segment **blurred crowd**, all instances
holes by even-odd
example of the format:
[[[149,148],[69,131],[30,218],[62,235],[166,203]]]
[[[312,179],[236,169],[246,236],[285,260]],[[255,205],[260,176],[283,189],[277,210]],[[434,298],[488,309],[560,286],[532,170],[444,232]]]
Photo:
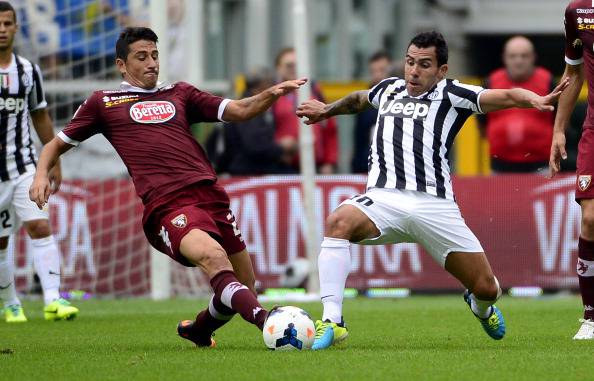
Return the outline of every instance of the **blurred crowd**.
[[[148,7],[132,10],[132,0],[53,0],[53,7],[32,9],[32,2],[16,0],[17,8],[25,9],[29,19],[21,20],[21,34],[31,44],[23,44],[22,48],[34,51],[43,69],[46,80],[78,79],[118,80],[114,67],[115,53],[114,45],[121,28],[130,25],[148,25]],[[267,113],[246,123],[217,125],[203,141],[218,172],[234,175],[289,174],[299,173],[299,121],[295,114],[298,99],[294,93],[281,98]],[[487,117],[479,117],[479,129],[483,137],[488,141],[491,173],[520,172],[538,172],[547,167],[554,114],[515,109],[492,113]],[[318,174],[332,174],[338,171],[340,158],[349,154],[349,165],[342,164],[341,172],[367,173],[369,146],[377,114],[376,109],[370,108],[352,118],[352,136],[348,139],[339,139],[339,121],[334,118],[313,125],[315,163]],[[532,42],[524,36],[516,36],[509,39],[503,47],[501,55],[502,66],[485,79],[483,86],[500,88],[523,87],[544,95],[555,86],[555,76],[546,69],[537,65],[537,56]],[[250,96],[277,82],[296,78],[296,57],[294,48],[288,47],[279,51],[269,67],[253,70],[243,75],[246,90],[236,96]],[[183,80],[188,68],[184,57],[187,40],[183,28],[185,0],[169,0],[167,9],[169,26],[168,31],[169,53],[167,58],[172,80]],[[403,61],[393,61],[392,52],[378,51],[367,57],[367,77],[369,88],[388,76],[403,76]],[[324,102],[326,98],[314,77],[311,88],[312,97]],[[59,117],[67,118],[78,100],[71,100],[67,106],[58,108]],[[349,142],[349,147],[340,147],[340,140]],[[569,132],[570,152],[574,144]],[[563,169],[572,170],[572,164]]]

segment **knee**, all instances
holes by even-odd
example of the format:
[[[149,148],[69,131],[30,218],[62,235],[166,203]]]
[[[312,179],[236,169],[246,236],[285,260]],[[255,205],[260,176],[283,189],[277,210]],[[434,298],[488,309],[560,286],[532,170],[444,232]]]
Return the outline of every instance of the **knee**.
[[[499,298],[501,291],[498,282],[495,277],[492,273],[491,275],[481,277],[476,280],[472,289],[472,293],[480,300],[495,300]]]
[[[36,239],[48,237],[51,233],[48,220],[35,220],[29,221],[24,223],[26,229],[29,235],[32,239]]]
[[[326,234],[327,236],[335,238],[350,239],[353,231],[352,227],[347,218],[345,218],[342,214],[338,213],[331,213],[326,220]]]
[[[217,266],[220,262],[224,262],[228,261],[226,254],[224,250],[220,245],[204,245],[204,246],[193,248],[187,251],[184,255],[193,263],[202,267],[207,268],[212,268]]]
[[[180,252],[189,262],[202,268],[209,276],[213,276],[217,273],[223,270],[231,270],[232,268],[225,251],[218,242],[203,232],[198,233],[191,233],[184,237],[180,244]]]

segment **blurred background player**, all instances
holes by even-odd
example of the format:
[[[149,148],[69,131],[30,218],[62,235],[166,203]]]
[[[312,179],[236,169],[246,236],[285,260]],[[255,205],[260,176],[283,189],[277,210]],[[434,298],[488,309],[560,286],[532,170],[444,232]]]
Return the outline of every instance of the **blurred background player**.
[[[195,321],[185,320],[178,324],[178,334],[200,346],[211,347],[215,344],[211,337],[214,331],[229,321],[236,312],[261,330],[268,314],[256,299],[255,278],[251,260],[233,214],[229,207],[229,197],[220,185],[204,151],[191,135],[190,124],[211,121],[244,121],[264,112],[280,97],[300,87],[306,80],[302,79],[282,82],[251,97],[236,101],[219,97],[203,92],[184,82],[169,85],[158,83],[159,59],[156,34],[150,29],[142,27],[128,27],[122,31],[116,43],[116,64],[123,79],[119,91],[96,91],[82,104],[67,127],[43,148],[35,178],[30,190],[30,198],[41,208],[46,204],[50,195],[49,172],[62,154],[95,134],[102,133],[114,147],[128,169],[137,192],[144,204],[143,227],[149,242],[160,251],[185,266],[199,266],[209,278],[214,294],[207,309],[199,313]],[[111,104],[112,97],[123,101],[116,104]]]
[[[6,322],[27,322],[21,303],[16,294],[14,279],[14,263],[9,263],[7,248],[10,234],[16,231],[22,222],[32,241],[32,252],[34,268],[40,279],[45,304],[44,313],[45,320],[73,319],[78,313],[78,309],[60,297],[60,253],[50,229],[49,222],[48,208],[38,209],[28,196],[28,189],[33,181],[36,153],[30,133],[29,115],[42,143],[50,142],[54,136],[53,128],[43,91],[41,73],[38,66],[13,52],[14,39],[18,28],[15,11],[10,3],[0,0],[0,134],[2,138],[0,156],[0,215],[2,222],[0,229],[0,297],[3,301]],[[60,165],[57,163],[48,175],[52,193],[57,192],[61,181]]]
[[[335,172],[338,158],[338,148],[337,125],[335,118],[333,118],[317,123],[312,126],[314,138],[314,148],[315,160],[318,173],[323,174],[331,174]],[[297,96],[293,93],[289,93],[278,100],[272,107],[273,114],[276,127],[276,141],[280,143],[283,139],[292,138],[298,141],[299,137],[299,121],[295,113],[297,106]],[[276,56],[275,63],[278,82],[287,81],[296,79],[296,56],[294,48],[290,47],[281,50]],[[312,98],[324,101],[321,91],[314,81],[311,85]],[[296,156],[293,161],[292,165],[295,171],[299,173],[299,158]]]
[[[486,90],[478,86],[466,85],[446,78],[448,67],[448,48],[442,34],[435,32],[417,34],[410,42],[405,57],[405,79],[394,77],[383,80],[370,90],[358,91],[327,105],[313,99],[299,106],[297,115],[308,118],[306,123],[311,124],[331,116],[358,112],[371,105],[378,109],[379,115],[371,148],[370,165],[366,193],[348,199],[329,215],[326,221],[326,230],[318,259],[321,299],[324,309],[322,319],[316,322],[316,334],[313,349],[325,349],[348,335],[342,316],[342,305],[345,283],[351,267],[350,248],[351,242],[367,245],[418,242],[447,271],[462,283],[466,289],[464,299],[489,336],[497,341],[505,336],[505,322],[500,310],[494,305],[502,291],[479,241],[466,224],[455,201],[450,178],[449,158],[444,153],[449,152],[455,136],[467,118],[474,113],[484,113],[512,107],[535,108],[541,110],[552,110],[565,82],[544,98],[526,89]],[[453,113],[457,114],[455,118],[447,117]]]
[[[495,172],[535,172],[547,168],[550,151],[550,142],[552,137],[554,114],[550,112],[543,112],[533,109],[512,108],[490,113],[483,118],[482,130],[486,130],[486,135],[489,143],[491,170]],[[505,43],[504,50],[502,55],[504,66],[492,72],[487,79],[485,87],[500,89],[525,88],[543,96],[547,94],[555,87],[552,73],[545,68],[535,66],[536,54],[532,42],[524,36],[514,36]]]
[[[372,133],[377,117],[377,110],[373,108],[367,108],[355,116],[353,157],[351,164],[351,169],[352,173],[367,173],[368,167],[369,146],[371,141]],[[368,60],[368,73],[370,77],[370,88],[374,86],[382,80],[390,76],[389,73],[392,68],[392,58],[386,51],[378,51],[371,56]]]
[[[577,340],[594,340],[594,188],[592,184],[592,177],[594,173],[594,57],[591,49],[594,44],[594,30],[589,28],[594,24],[590,22],[584,25],[584,17],[590,18],[594,11],[594,4],[589,0],[579,0],[570,2],[565,11],[565,60],[566,64],[563,79],[569,79],[569,85],[560,98],[555,122],[549,162],[551,177],[561,170],[560,161],[567,158],[565,132],[569,124],[569,120],[585,78],[588,85],[588,107],[578,148],[575,197],[581,208],[581,230],[579,239],[578,250],[577,272],[584,310],[583,318],[579,320],[581,324],[580,328],[573,338]]]
[[[267,111],[247,121],[227,124],[224,126],[225,144],[225,151],[224,156],[228,156],[226,170],[230,175],[252,175],[296,173],[293,164],[298,148],[297,140],[292,136],[285,136],[275,141],[275,123],[272,110]],[[274,74],[265,68],[246,74],[246,89],[243,96],[248,97],[259,93],[274,84]]]

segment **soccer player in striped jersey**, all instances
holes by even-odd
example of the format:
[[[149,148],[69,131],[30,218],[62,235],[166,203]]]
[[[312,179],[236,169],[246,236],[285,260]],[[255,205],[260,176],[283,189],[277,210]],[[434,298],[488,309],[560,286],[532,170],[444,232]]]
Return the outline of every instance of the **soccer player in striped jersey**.
[[[46,320],[72,319],[77,315],[78,309],[60,297],[59,291],[60,281],[60,253],[49,226],[48,209],[39,210],[33,201],[29,201],[28,190],[33,180],[36,162],[36,154],[30,134],[29,115],[41,141],[44,145],[54,137],[53,129],[42,87],[42,77],[38,66],[13,52],[14,38],[18,28],[15,10],[7,1],[0,1],[0,298],[4,303],[5,322],[27,322],[21,303],[16,294],[14,279],[14,264],[8,260],[8,242],[10,234],[14,232],[23,224],[32,241],[32,252],[34,268],[40,279],[45,301],[44,314]],[[51,174],[54,194],[58,189],[61,181],[61,172],[58,164]]]
[[[494,304],[502,293],[479,241],[466,225],[455,200],[450,178],[450,163],[448,157],[454,138],[468,117],[474,113],[482,113],[514,107],[531,108],[549,112],[568,82],[563,82],[545,97],[524,89],[485,89],[446,78],[448,67],[448,50],[446,42],[441,34],[434,31],[419,34],[410,41],[405,58],[405,78],[387,78],[369,90],[358,91],[328,105],[312,99],[300,105],[297,112],[309,125],[331,116],[358,113],[371,105],[379,110],[370,152],[367,191],[344,202],[327,218],[325,235],[318,260],[321,298],[324,308],[322,319],[316,322],[316,336],[313,349],[324,349],[349,335],[342,317],[342,303],[345,284],[350,268],[350,244],[393,244],[403,242],[418,242],[443,267],[463,284],[466,289],[464,299],[489,336],[497,341],[505,335],[505,323],[502,313]]]

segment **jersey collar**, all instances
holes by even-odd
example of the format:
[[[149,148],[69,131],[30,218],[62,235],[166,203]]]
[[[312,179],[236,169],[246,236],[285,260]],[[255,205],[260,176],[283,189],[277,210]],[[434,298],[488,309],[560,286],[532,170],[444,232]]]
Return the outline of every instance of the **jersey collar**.
[[[151,93],[157,92],[159,90],[164,87],[164,86],[163,82],[159,81],[155,87],[151,89],[145,89],[137,87],[132,85],[126,81],[122,81],[120,85],[120,89],[123,91],[130,92]]]
[[[16,66],[16,57],[14,52],[12,55],[11,53],[11,61],[9,65],[5,68],[1,68],[0,66],[0,71],[7,72],[5,71],[10,71],[12,68]]]

